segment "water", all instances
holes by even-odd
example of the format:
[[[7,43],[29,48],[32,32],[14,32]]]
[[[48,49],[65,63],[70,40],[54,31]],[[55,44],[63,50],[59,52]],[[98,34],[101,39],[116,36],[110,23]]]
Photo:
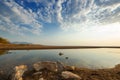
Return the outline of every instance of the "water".
[[[17,65],[24,64],[30,65],[36,62],[41,61],[60,61],[68,65],[73,65],[78,67],[82,67],[94,69],[99,68],[109,68],[113,67],[117,64],[120,64],[120,49],[64,49],[60,50],[56,49],[54,50],[28,50],[30,51],[26,50],[13,50],[7,51],[3,52],[5,51],[0,51],[0,69],[6,69],[4,70],[12,69],[13,67]],[[59,53],[60,52],[61,52],[65,55],[60,56]],[[68,57],[68,59],[65,58]]]

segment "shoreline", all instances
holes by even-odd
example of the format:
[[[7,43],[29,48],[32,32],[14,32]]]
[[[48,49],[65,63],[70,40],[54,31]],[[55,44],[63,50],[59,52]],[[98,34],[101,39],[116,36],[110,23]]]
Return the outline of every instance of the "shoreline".
[[[55,46],[43,45],[39,45],[31,44],[33,45],[29,44],[31,45],[27,44],[3,44],[1,45],[0,43],[0,50],[34,50],[47,49],[89,49],[102,48],[110,48],[119,49],[120,47],[120,46]]]

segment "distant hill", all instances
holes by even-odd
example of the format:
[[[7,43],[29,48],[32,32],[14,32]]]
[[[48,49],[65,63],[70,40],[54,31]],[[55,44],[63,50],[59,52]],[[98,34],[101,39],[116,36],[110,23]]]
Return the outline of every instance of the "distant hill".
[[[8,40],[1,37],[0,38],[0,44],[9,44],[10,42]]]
[[[31,44],[33,43],[25,42],[19,42],[15,41],[17,42],[10,42],[13,44]]]

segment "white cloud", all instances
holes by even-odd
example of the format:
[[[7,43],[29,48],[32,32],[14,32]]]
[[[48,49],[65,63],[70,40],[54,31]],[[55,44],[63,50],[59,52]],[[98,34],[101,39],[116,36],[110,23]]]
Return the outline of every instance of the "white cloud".
[[[40,34],[42,26],[39,21],[36,20],[36,14],[29,9],[29,10],[24,9],[24,8],[15,2],[13,1],[7,2],[5,1],[3,2],[5,7],[6,5],[8,10],[9,8],[11,12],[12,13],[4,11],[7,13],[7,16],[5,16],[2,14],[0,14],[1,16],[1,25],[5,27],[4,28],[2,27],[0,28],[2,28],[5,30],[14,34],[17,34],[24,35],[24,33],[28,32],[26,33]],[[25,25],[27,26],[24,26]]]
[[[22,6],[21,6],[17,3],[13,1],[8,2],[4,1],[2,2],[6,5],[3,6],[7,6],[10,12],[7,13],[2,14],[2,12],[8,12],[3,9],[2,10],[1,14],[0,12],[1,17],[1,21],[0,24],[3,26],[5,26],[6,29],[2,28],[5,30],[7,29],[11,29],[13,28],[7,25],[15,26],[14,27],[17,33],[27,33],[40,34],[42,26],[41,22],[48,23],[60,23],[60,27],[64,30],[72,30],[79,31],[91,28],[91,27],[96,25],[107,24],[110,22],[120,22],[120,1],[116,0],[78,0],[50,0],[52,1],[46,0],[25,0],[29,3],[33,2],[37,5],[36,10],[37,11],[34,11],[30,8],[25,9],[24,7],[25,6],[23,1],[21,1]],[[8,24],[4,25],[1,24],[6,23]],[[42,6],[42,7],[39,6],[43,5]],[[6,16],[5,14],[6,14],[8,15]],[[17,29],[19,30],[16,30]]]
[[[62,12],[62,3],[65,1],[63,0],[58,0],[56,7],[56,10],[58,22],[62,23],[61,22],[63,21]]]
[[[51,0],[52,1],[46,0],[33,0],[35,1],[31,0],[27,0],[30,4],[32,2],[37,4],[37,8],[38,7],[40,8],[37,9],[37,15],[40,21],[41,19],[42,21],[50,23],[55,22],[56,19],[59,23],[61,23],[63,19],[62,15],[62,11],[63,7],[62,9],[62,3],[66,2],[64,1],[66,0],[57,0],[59,1]],[[38,6],[43,5],[45,7],[40,7]]]
[[[46,0],[27,0],[29,4],[30,3],[35,3],[37,5],[36,10],[37,19],[40,20],[41,20],[47,23],[51,23],[55,21],[55,18],[54,20],[56,10],[53,9],[54,5],[56,4],[55,0],[50,0],[52,1]],[[43,5],[42,6],[42,7],[39,6]],[[59,0],[59,1],[60,1],[61,0]]]
[[[61,28],[64,30],[70,30],[81,31],[83,30],[92,28],[93,26],[105,24],[111,24],[108,22],[117,22],[115,21],[120,22],[118,21],[120,20],[115,18],[118,17],[120,18],[119,14],[117,13],[120,13],[120,3],[115,2],[117,1],[106,0],[102,0],[101,3],[99,3],[102,5],[98,5],[97,2],[97,0],[74,0],[73,3],[74,3],[73,5],[71,0],[70,0],[67,2],[71,4],[71,5],[67,5],[66,9],[67,7],[66,11],[69,10],[71,9],[69,8],[74,9],[70,11],[74,11],[70,14],[66,14],[64,15],[69,17],[63,18],[63,21],[61,23]],[[111,4],[108,4],[107,2],[109,1],[111,1]],[[103,3],[103,5],[101,4],[102,2],[106,2],[106,3]],[[70,6],[72,5],[72,7]]]

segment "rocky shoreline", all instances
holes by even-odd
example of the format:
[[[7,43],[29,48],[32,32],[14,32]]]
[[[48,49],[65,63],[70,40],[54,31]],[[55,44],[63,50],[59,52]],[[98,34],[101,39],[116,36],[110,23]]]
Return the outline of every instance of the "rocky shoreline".
[[[60,62],[43,61],[41,62],[42,61],[35,63],[34,63],[32,68],[28,68],[28,66],[26,65],[21,65],[17,66],[14,68],[12,73],[8,76],[1,71],[0,72],[0,80],[120,80],[120,65],[116,65],[114,68],[104,69],[97,69],[93,70],[93,69],[82,68],[78,68],[74,66],[69,66],[64,64]]]

